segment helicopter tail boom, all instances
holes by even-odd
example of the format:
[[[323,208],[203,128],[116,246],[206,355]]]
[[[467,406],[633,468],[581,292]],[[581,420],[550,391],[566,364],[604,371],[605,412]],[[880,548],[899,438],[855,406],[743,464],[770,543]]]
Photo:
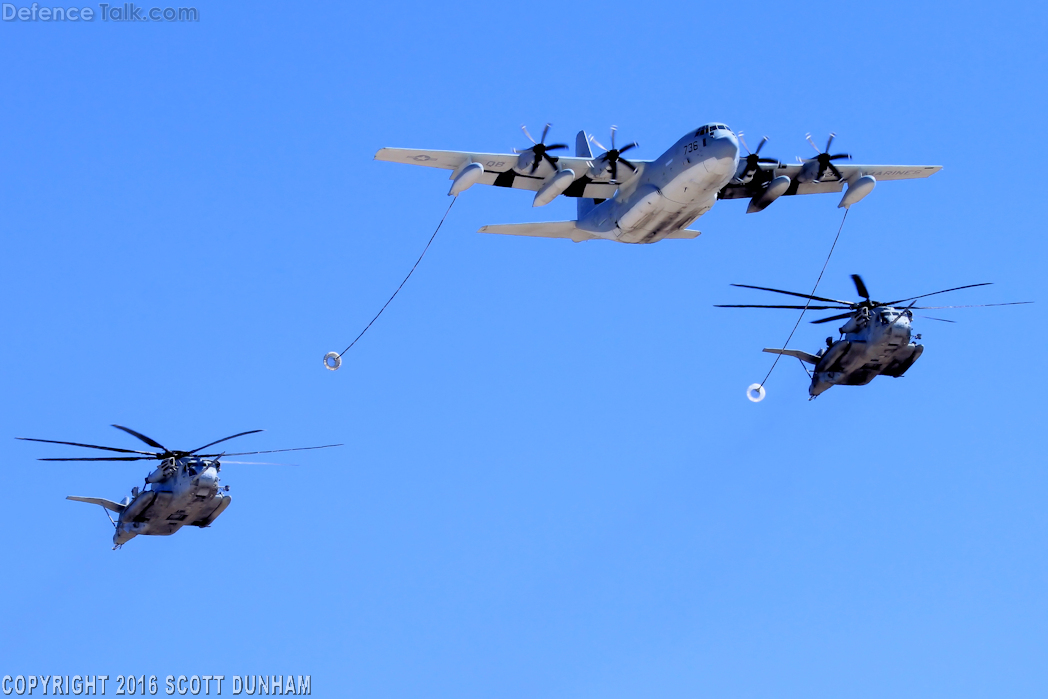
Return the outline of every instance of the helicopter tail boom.
[[[778,349],[764,348],[763,352],[794,357],[804,362],[814,365],[818,364],[819,360],[816,356],[800,350],[786,349]]]

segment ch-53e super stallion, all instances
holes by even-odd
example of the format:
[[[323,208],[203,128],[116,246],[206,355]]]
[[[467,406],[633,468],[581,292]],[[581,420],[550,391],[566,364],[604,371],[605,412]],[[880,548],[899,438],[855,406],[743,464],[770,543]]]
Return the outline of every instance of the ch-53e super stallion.
[[[96,497],[68,496],[70,500],[100,505],[107,510],[118,513],[118,520],[112,522],[116,530],[113,539],[115,550],[137,535],[171,535],[187,524],[203,528],[208,526],[230,505],[229,486],[220,486],[220,460],[227,456],[239,456],[329,448],[342,445],[328,445],[313,447],[234,453],[200,453],[205,449],[234,438],[263,431],[252,430],[214,441],[191,451],[170,450],[154,440],[127,427],[112,425],[161,452],[150,452],[61,441],[17,437],[21,440],[75,446],[126,454],[131,456],[45,458],[40,461],[84,461],[103,462],[153,460],[161,462],[146,478],[144,488],[132,487],[131,495],[118,502]],[[244,464],[253,462],[225,461]]]
[[[834,385],[866,385],[878,375],[901,377],[922,354],[924,347],[911,341],[922,337],[912,333],[913,310],[966,308],[1028,304],[1032,302],[1019,302],[953,306],[915,306],[916,300],[947,292],[988,285],[984,283],[968,285],[886,302],[873,301],[860,275],[851,275],[856,291],[864,300],[853,302],[763,287],[735,284],[731,286],[763,290],[808,299],[808,305],[716,305],[722,308],[764,308],[818,310],[844,310],[848,312],[812,321],[816,324],[848,319],[839,329],[841,339],[826,338],[826,347],[814,355],[799,350],[764,348],[764,352],[794,357],[814,366],[808,395],[813,399]],[[754,384],[746,394],[755,402],[764,398],[763,386]],[[823,302],[831,305],[810,305],[811,301]],[[928,319],[946,322],[954,321],[938,318]]]
[[[741,133],[737,136],[723,123],[709,123],[687,133],[654,161],[627,159],[622,155],[637,146],[635,142],[616,148],[614,126],[611,133],[611,146],[608,150],[581,130],[576,137],[576,157],[550,155],[552,151],[568,148],[566,144],[545,144],[549,123],[537,143],[523,126],[532,147],[510,154],[383,148],[374,157],[379,160],[452,170],[450,195],[457,195],[476,183],[535,191],[533,206],[543,206],[560,195],[577,198],[577,220],[483,226],[479,232],[569,239],[576,241],[603,239],[627,243],[652,243],[666,238],[693,239],[701,233],[687,227],[710,209],[718,199],[749,199],[748,213],[762,210],[782,196],[846,191],[838,206],[847,208],[869,194],[879,180],[925,178],[940,170],[941,166],[843,164],[837,161],[852,158],[847,153],[829,154],[833,133],[822,151],[807,137],[818,155],[791,165],[759,155],[767,139],[762,139],[755,152],[740,156]],[[605,152],[595,158],[590,147],[591,140]]]

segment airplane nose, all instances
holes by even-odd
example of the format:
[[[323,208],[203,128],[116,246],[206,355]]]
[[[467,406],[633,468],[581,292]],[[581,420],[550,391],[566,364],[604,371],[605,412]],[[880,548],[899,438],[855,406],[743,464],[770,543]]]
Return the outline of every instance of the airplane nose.
[[[721,130],[707,145],[707,159],[703,162],[708,172],[720,175],[734,174],[737,168],[739,155],[739,145],[737,139],[733,133]]]

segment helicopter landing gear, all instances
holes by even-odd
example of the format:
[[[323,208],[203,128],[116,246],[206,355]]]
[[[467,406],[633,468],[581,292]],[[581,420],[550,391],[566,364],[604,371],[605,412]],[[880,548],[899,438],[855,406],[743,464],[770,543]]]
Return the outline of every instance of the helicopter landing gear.
[[[748,399],[752,402],[760,402],[766,397],[766,391],[762,384],[754,383],[747,388],[746,394]]]

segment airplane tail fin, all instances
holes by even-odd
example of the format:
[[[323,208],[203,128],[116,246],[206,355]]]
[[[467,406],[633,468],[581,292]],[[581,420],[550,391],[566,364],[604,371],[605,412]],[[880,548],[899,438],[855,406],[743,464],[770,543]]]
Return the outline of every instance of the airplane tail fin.
[[[818,364],[819,360],[819,357],[800,350],[786,349],[774,349],[764,348],[763,352],[788,356],[796,358],[804,362],[814,365]]]
[[[481,227],[478,232],[485,233],[553,238],[564,238],[579,242],[595,237],[590,233],[576,227],[577,221],[561,221],[559,222],[529,223],[490,225]]]
[[[577,133],[575,150],[577,157],[590,159],[593,157],[588,136],[584,130]],[[577,218],[581,221],[596,205],[595,200],[579,197],[577,200]]]

